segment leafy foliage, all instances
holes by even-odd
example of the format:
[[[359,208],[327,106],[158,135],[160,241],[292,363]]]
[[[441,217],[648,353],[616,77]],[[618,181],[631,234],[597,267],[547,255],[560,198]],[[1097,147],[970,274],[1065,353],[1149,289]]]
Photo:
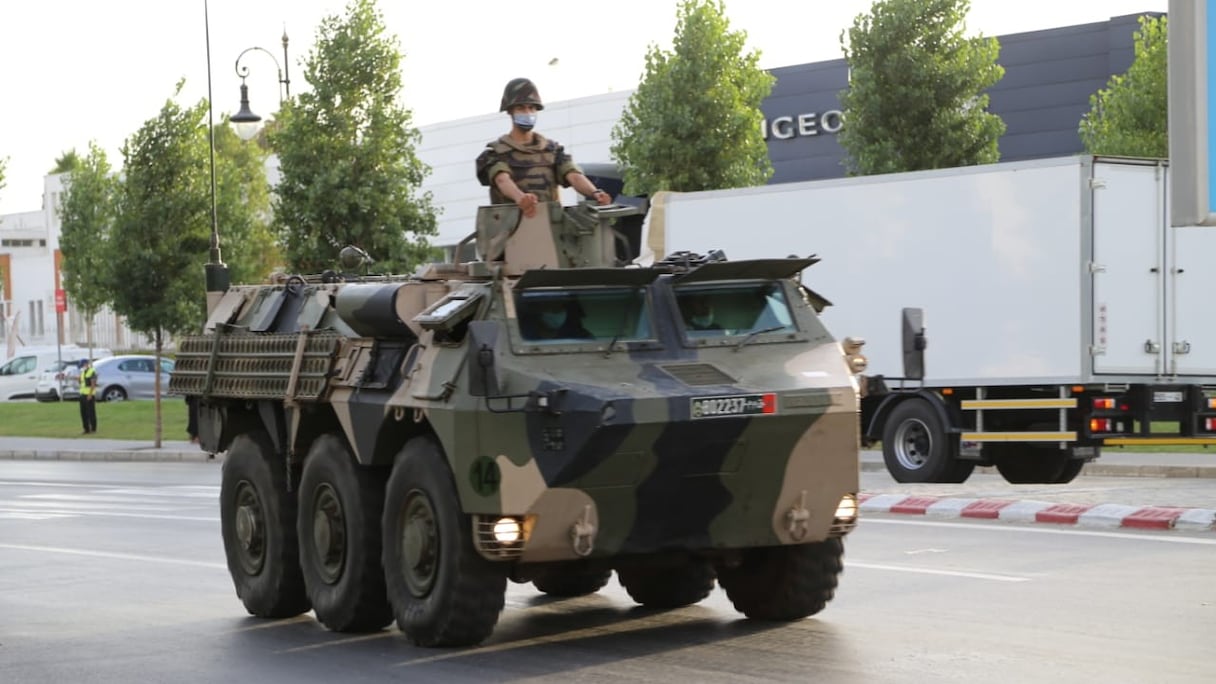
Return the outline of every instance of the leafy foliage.
[[[0,191],[6,186],[5,179],[5,174],[8,160],[7,156],[0,159]]]
[[[112,278],[109,270],[111,262],[108,254],[110,233],[114,218],[114,206],[117,184],[105,151],[94,142],[90,142],[88,154],[82,159],[71,151],[72,164],[64,163],[67,155],[56,162],[56,168],[65,168],[64,188],[58,209],[61,221],[60,247],[63,258],[63,285],[69,298],[86,318],[90,319],[111,300],[109,285]]]
[[[1139,20],[1140,29],[1134,34],[1134,61],[1126,73],[1112,76],[1106,87],[1090,96],[1091,110],[1081,118],[1079,133],[1086,150],[1093,154],[1168,158],[1167,109],[1167,17],[1141,16]]]
[[[764,184],[773,173],[763,135],[760,104],[770,92],[775,78],[758,67],[759,51],[744,54],[746,32],[730,30],[722,0],[682,0],[678,7],[673,49],[667,52],[652,45],[646,57],[646,72],[612,132],[612,154],[623,172],[628,194],[649,194],[659,190],[692,191]]]
[[[997,64],[1000,43],[994,38],[964,38],[962,25],[970,5],[969,0],[876,0],[868,14],[857,15],[851,28],[842,31],[841,42],[850,70],[850,87],[840,95],[845,124],[837,139],[847,152],[846,163],[851,173],[859,175],[993,163],[999,159],[998,139],[1006,129],[1000,117],[987,111],[989,97],[984,91],[1003,78],[1004,68]]]
[[[64,152],[56,159],[53,167],[50,173],[55,174],[69,173],[78,170],[83,162],[74,148]]]
[[[360,247],[376,259],[378,269],[404,271],[432,255],[425,237],[436,234],[436,217],[430,193],[419,192],[429,168],[414,153],[421,136],[412,124],[412,112],[397,103],[402,86],[400,68],[402,58],[396,37],[388,35],[375,0],[351,0],[344,17],[331,16],[322,20],[314,47],[304,62],[304,75],[313,88],[284,106],[277,129],[268,138],[279,156],[281,176],[274,205],[276,226],[283,236],[288,268],[309,273],[334,267],[339,250],[349,243]]]
[[[198,324],[201,311],[202,274],[210,237],[210,187],[205,116],[208,107],[204,100],[187,109],[168,99],[157,117],[148,121],[123,144],[125,178],[119,191],[109,254],[112,266],[109,284],[116,312],[126,317],[132,329],[152,335],[159,350],[165,333],[185,331]]]

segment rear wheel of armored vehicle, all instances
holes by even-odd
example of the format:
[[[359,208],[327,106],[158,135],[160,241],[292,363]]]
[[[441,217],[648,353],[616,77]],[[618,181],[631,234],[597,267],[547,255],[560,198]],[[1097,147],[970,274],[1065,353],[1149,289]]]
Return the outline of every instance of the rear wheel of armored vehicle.
[[[955,442],[947,436],[941,419],[934,407],[925,399],[913,398],[904,400],[893,408],[884,425],[882,440],[884,460],[888,471],[897,482],[963,482],[975,467],[972,462],[957,459]]]
[[[1040,445],[1021,443],[989,444],[984,447],[999,472],[1010,484],[1065,484],[1072,481],[1080,472],[1084,465],[1084,460],[1071,458],[1069,451],[1057,449],[1054,445]]]
[[[281,456],[274,455],[268,436],[262,430],[237,436],[230,446],[223,466],[221,486],[221,529],[228,566],[237,594],[250,614],[266,618],[281,618],[299,615],[310,608],[300,567],[296,528],[296,500],[286,487],[286,466]]]
[[[479,643],[491,633],[505,602],[506,571],[479,555],[473,545],[471,520],[460,508],[455,482],[440,447],[428,436],[411,439],[398,456],[387,485],[383,519],[383,562],[388,594],[400,629],[419,646],[465,646]]]
[[[713,564],[707,560],[695,558],[682,565],[626,566],[617,569],[619,581],[634,601],[642,605],[653,608],[676,608],[694,604],[706,598],[713,589],[716,575]]]
[[[381,563],[381,519],[384,497],[384,480],[381,471],[358,466],[341,436],[330,434],[321,437],[314,442],[306,459],[298,491],[299,510],[297,527],[300,549],[300,560],[308,596],[318,620],[332,630],[342,632],[363,632],[380,630],[392,622],[393,616],[386,594],[384,573]]]
[[[833,597],[843,565],[843,544],[841,539],[833,538],[820,542],[800,545],[757,548],[746,551],[740,564],[733,566],[721,565],[718,571],[718,581],[737,610],[752,619],[783,621],[800,619],[819,613]]]
[[[572,570],[568,571],[555,570],[533,580],[536,589],[548,595],[560,597],[574,597],[587,595],[597,592],[609,582],[612,574],[612,570]]]

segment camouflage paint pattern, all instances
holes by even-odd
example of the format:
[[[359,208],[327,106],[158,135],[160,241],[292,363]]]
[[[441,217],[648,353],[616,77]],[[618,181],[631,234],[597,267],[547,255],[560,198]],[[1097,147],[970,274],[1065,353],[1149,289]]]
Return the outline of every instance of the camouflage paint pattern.
[[[341,432],[360,464],[389,466],[409,437],[432,434],[447,455],[463,510],[482,522],[513,515],[525,520],[526,543],[510,557],[482,547],[483,555],[525,563],[677,550],[716,550],[813,542],[848,532],[834,518],[840,498],[858,492],[858,393],[840,345],[824,330],[803,290],[787,278],[778,279],[798,329],[706,344],[686,340],[675,313],[672,287],[678,275],[657,268],[646,290],[652,339],[537,344],[522,339],[514,299],[517,281],[507,263],[453,268],[415,278],[365,278],[357,282],[324,282],[314,279],[231,288],[217,304],[201,334],[183,339],[171,391],[204,397],[203,447],[220,452],[254,416],[264,424],[281,409],[282,425],[265,425],[269,434],[285,433],[281,450],[298,463],[320,431]],[[693,398],[762,396],[766,414],[693,416]],[[323,363],[321,390],[289,397],[276,387],[292,386],[290,375]],[[465,321],[451,322],[429,310],[454,303],[449,295],[472,298]],[[473,376],[491,357],[494,395],[475,396]],[[472,346],[468,320],[497,332],[480,355]],[[249,376],[237,386],[220,376],[241,371]],[[555,239],[558,251],[578,241]],[[537,212],[560,219],[561,211]]]

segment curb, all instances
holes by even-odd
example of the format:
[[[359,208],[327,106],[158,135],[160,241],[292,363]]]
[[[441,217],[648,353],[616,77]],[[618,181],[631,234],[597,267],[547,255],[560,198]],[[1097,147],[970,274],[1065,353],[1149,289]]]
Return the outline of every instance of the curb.
[[[1185,478],[1216,478],[1216,465],[1189,466],[1171,465],[1151,465],[1105,464],[1097,462],[1086,464],[1079,475],[1103,477]],[[886,472],[885,464],[881,462],[863,461],[860,468],[861,472]],[[975,469],[976,474],[998,474],[995,468],[982,466]]]
[[[223,461],[222,456],[200,451],[190,452],[143,450],[127,450],[107,451],[85,450],[0,450],[0,460],[47,461],[132,462],[198,462]]]
[[[1130,506],[1118,504],[1071,504],[1024,500],[962,498],[861,493],[859,499],[861,512],[920,516],[937,519],[992,519],[1017,523],[1040,523],[1103,529],[1129,529],[1204,531],[1216,531],[1216,509],[1187,508],[1155,506]]]

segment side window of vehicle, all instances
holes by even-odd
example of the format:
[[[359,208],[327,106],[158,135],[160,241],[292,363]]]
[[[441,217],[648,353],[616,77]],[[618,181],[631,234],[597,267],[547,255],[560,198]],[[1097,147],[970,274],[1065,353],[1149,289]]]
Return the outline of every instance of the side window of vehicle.
[[[16,375],[28,373],[34,370],[36,363],[35,357],[20,357],[14,360],[13,365],[13,369],[11,373]]]

